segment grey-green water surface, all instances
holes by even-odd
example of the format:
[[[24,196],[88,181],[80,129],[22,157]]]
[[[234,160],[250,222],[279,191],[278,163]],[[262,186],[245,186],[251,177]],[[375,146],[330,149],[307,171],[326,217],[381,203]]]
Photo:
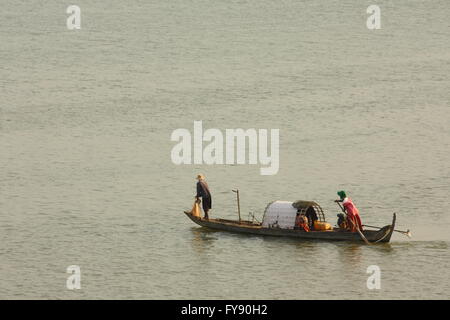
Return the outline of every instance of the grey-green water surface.
[[[450,38],[448,1],[375,1],[381,7],[381,30],[366,29],[367,8],[374,1],[281,1],[75,1],[81,9],[81,30],[67,30],[66,23],[68,1],[22,1],[2,0],[0,20],[0,298],[136,299],[176,298],[263,299],[449,299],[450,121]],[[237,218],[232,188],[240,188],[243,217],[251,210],[259,219],[267,203],[273,200],[315,199],[323,206],[332,224],[338,209],[332,201],[339,189],[346,189],[359,208],[364,222],[375,225],[389,224],[393,212],[398,212],[398,229],[412,229],[413,240],[396,233],[390,244],[373,246],[347,243],[309,242],[207,231],[193,224],[181,213],[192,206],[196,173],[205,173],[213,194],[213,217]],[[275,176],[260,176],[259,165],[176,165],[172,163],[170,134],[179,127],[192,130],[193,120],[203,120],[204,128],[280,128],[280,170]],[[81,289],[70,291],[66,287],[68,265],[81,266]],[[367,290],[367,266],[378,265],[381,270],[381,290]]]

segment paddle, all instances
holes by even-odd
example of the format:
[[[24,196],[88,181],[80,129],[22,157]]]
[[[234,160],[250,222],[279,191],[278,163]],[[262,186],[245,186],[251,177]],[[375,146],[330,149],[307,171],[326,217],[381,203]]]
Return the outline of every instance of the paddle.
[[[412,235],[409,229],[406,231],[398,230],[394,229],[395,232],[398,232],[403,234],[409,237],[410,239],[412,236]],[[383,229],[380,227],[372,226],[368,225],[363,225],[363,226],[372,228]]]
[[[356,229],[362,239],[363,239],[365,243],[369,245],[371,244],[359,229],[358,225],[354,223],[352,219],[348,219]],[[344,214],[348,217],[348,215],[338,200],[335,200],[335,201],[339,206]]]

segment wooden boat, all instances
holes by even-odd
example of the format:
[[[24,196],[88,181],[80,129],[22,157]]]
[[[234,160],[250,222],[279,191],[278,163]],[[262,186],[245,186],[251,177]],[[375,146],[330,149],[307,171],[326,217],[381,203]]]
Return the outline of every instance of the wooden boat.
[[[203,227],[219,230],[241,233],[270,236],[277,236],[292,237],[302,239],[340,241],[352,241],[361,242],[363,240],[359,233],[341,230],[340,228],[335,228],[325,231],[314,231],[306,232],[302,230],[282,228],[275,226],[265,226],[261,223],[252,221],[240,220],[215,219],[211,218],[207,220],[203,218],[194,216],[188,210],[183,212],[195,223]],[[395,228],[396,216],[394,212],[392,223],[383,227],[378,230],[367,230],[361,231],[370,243],[386,243],[390,241],[393,232]],[[304,201],[301,203],[313,205],[317,213],[320,221],[324,221],[323,211],[317,203]]]

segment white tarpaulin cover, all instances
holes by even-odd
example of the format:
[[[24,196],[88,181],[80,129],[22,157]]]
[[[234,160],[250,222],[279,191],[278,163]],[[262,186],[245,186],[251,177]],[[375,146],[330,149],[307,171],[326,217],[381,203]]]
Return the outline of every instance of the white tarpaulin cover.
[[[295,224],[297,209],[292,206],[293,202],[287,201],[274,201],[266,207],[263,219],[262,226],[265,227],[277,227],[285,229],[293,229]]]

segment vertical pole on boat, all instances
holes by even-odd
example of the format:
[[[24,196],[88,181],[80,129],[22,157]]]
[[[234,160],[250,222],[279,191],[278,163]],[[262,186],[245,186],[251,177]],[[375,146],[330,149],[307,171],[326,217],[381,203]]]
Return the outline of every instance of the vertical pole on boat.
[[[241,223],[240,207],[240,205],[239,190],[238,189],[234,190],[231,190],[237,194],[237,203],[238,209],[239,223]]]

